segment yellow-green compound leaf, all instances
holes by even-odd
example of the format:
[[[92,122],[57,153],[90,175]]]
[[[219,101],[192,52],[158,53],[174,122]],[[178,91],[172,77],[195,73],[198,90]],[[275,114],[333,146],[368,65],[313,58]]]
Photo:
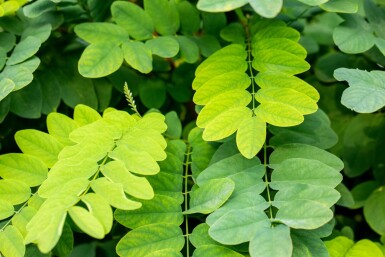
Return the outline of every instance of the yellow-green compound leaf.
[[[224,93],[217,96],[213,99],[200,111],[199,116],[197,120],[197,126],[203,128],[204,128],[220,115],[227,111],[237,108],[247,106],[251,102],[252,98],[250,93],[244,90],[233,89],[235,90],[228,91]],[[251,110],[250,115],[251,117]]]
[[[355,244],[351,239],[341,236],[339,236],[329,241],[326,241],[325,244],[331,257],[383,257],[384,255],[380,248],[373,242],[367,239],[360,240]]]
[[[103,22],[93,22],[91,23],[83,23],[76,25],[74,31],[79,37],[92,44],[97,43],[110,43],[118,45],[129,39],[129,36],[126,30],[119,26],[115,24]]]
[[[197,248],[196,249],[193,253],[193,257],[215,257],[219,256],[234,257],[244,257],[244,255],[223,246],[217,245],[204,245]]]
[[[244,45],[238,44],[231,44],[217,51],[211,55],[198,66],[195,72],[196,76],[197,75],[210,66],[223,58],[229,57],[230,58],[238,58],[244,61],[246,60],[247,54],[246,50]],[[198,89],[196,88],[193,86],[194,89]],[[235,60],[238,61],[240,60]]]
[[[125,165],[128,170],[134,173],[145,175],[155,175],[160,171],[159,166],[152,156],[148,152],[142,151],[138,151],[134,146],[126,145],[121,144],[117,147],[111,152],[107,155],[112,159],[122,161]]]
[[[231,179],[227,178],[223,178],[221,179],[213,179],[209,181],[201,187],[190,193],[190,209],[184,212],[184,214],[200,213],[207,214],[212,212],[217,209],[226,202],[234,190],[235,184]]]
[[[154,30],[154,26],[150,16],[138,5],[130,2],[124,2],[118,1],[120,2],[114,2],[111,6],[111,11],[113,19],[117,24],[128,31],[129,35],[138,40],[142,40],[151,38]]]
[[[260,72],[271,71],[280,72],[292,75],[298,74],[307,71],[311,66],[302,58],[283,50],[271,49],[267,50],[263,49],[265,50],[260,50],[256,51],[253,55],[254,59],[252,63],[253,68]]]
[[[69,135],[71,132],[79,127],[78,123],[73,120],[64,114],[52,112],[47,117],[47,126],[49,134],[50,134],[55,137],[58,141],[64,145],[70,145],[74,143],[69,139]]]
[[[274,49],[278,50],[282,50],[304,59],[306,58],[307,54],[306,50],[299,44],[294,41],[287,38],[264,38],[253,43],[252,50],[254,56],[256,56],[260,50]]]
[[[46,133],[37,130],[29,129],[18,131],[15,135],[15,139],[17,144],[23,153],[31,155],[36,157],[43,161],[47,166],[49,168],[53,166],[57,159],[59,153],[62,149],[63,145],[57,141],[54,137]]]
[[[19,212],[15,214],[12,218],[12,225],[18,229],[21,234],[25,237],[27,233],[26,227],[29,222],[37,212],[33,207],[27,206],[26,206]]]
[[[266,123],[262,120],[255,116],[251,116],[244,119],[239,126],[236,137],[237,146],[242,155],[250,159],[254,157],[260,150],[265,142],[266,138]]]
[[[239,89],[239,91],[247,89],[250,85],[251,82],[249,77],[246,73],[234,71],[235,72],[229,72],[215,77],[209,80],[200,87],[199,87],[194,95],[193,99],[196,104],[201,105],[205,105],[209,103],[212,99],[218,95],[228,91],[233,90]]]
[[[80,125],[78,126],[83,126],[94,122],[100,119],[101,119],[101,117],[99,113],[97,111],[90,107],[82,104],[80,104],[76,106],[74,110],[74,121]]]
[[[115,211],[114,216],[117,221],[123,225],[129,228],[134,229],[145,225],[157,223],[169,223],[174,224],[180,226],[183,222],[183,218],[181,206],[179,201],[169,196],[161,195],[155,195],[155,197],[149,201],[144,201],[142,207],[136,210],[127,211],[117,210]]]
[[[132,66],[132,68],[133,68],[141,72],[146,74],[152,71],[152,53],[149,47],[144,44],[144,43],[136,41],[131,41],[133,42],[126,42],[122,45],[123,55],[124,53],[124,58],[128,64]]]
[[[155,251],[144,256],[145,257],[183,257],[182,253],[179,251],[172,249],[164,249],[156,251]]]
[[[147,179],[143,177],[139,177],[134,175],[128,171],[123,162],[119,161],[111,161],[104,165],[101,170],[104,176],[115,183],[121,183],[123,186],[125,192],[137,198],[144,199],[152,199],[154,196],[154,192],[150,184]]]
[[[251,115],[251,110],[246,107],[237,107],[226,111],[223,113],[215,117],[205,128],[203,135],[203,139],[207,141],[214,141],[222,139],[227,137],[233,134],[239,127],[243,120]]]
[[[164,151],[163,141],[162,143],[159,142],[153,137],[145,130],[139,130],[134,128],[130,132],[125,134],[122,139],[117,142],[117,145],[124,144],[128,144],[135,145],[136,148],[140,151],[144,151],[149,153],[155,160],[160,161],[164,160],[166,158],[166,154]]]
[[[164,58],[170,58],[175,56],[179,51],[179,44],[177,40],[173,37],[169,36],[163,36],[148,40],[145,44],[151,51],[154,55],[157,55]]]
[[[124,192],[123,185],[119,183],[115,183],[111,182],[106,178],[99,178],[92,181],[91,186],[94,192],[99,195],[103,197],[108,201],[110,205],[119,209],[126,210],[132,210],[140,208],[142,205],[140,202],[134,201],[127,198]]]
[[[272,72],[264,72],[258,74],[255,79],[255,82],[262,88],[287,88],[292,89],[305,94],[314,100],[318,101],[320,96],[316,89],[306,82],[294,76],[282,73]]]
[[[298,125],[304,121],[303,115],[296,109],[286,104],[278,102],[265,102],[257,107],[255,111],[256,116],[264,121],[273,125],[278,126],[285,127]]]
[[[330,255],[330,257],[345,257],[347,252],[354,244],[354,242],[350,239],[346,237],[342,236],[338,236],[338,237],[331,239],[333,240],[326,241],[324,242]]]
[[[123,62],[123,52],[121,48],[115,44],[106,42],[107,43],[97,43],[89,45],[84,51],[81,56],[79,60],[78,66],[79,72],[82,76],[90,78],[98,78],[106,76],[114,72],[119,69]]]
[[[269,257],[273,256],[286,257],[292,257],[293,247],[292,241],[290,235],[290,228],[284,224],[280,224],[275,226],[270,225],[268,226],[260,226],[257,231],[257,232],[250,242],[249,248],[249,252],[251,256],[260,257]],[[270,239],[274,238],[274,240]]]
[[[318,107],[315,101],[306,95],[295,90],[286,88],[277,88],[271,87],[273,88],[264,88],[259,90],[255,95],[256,100],[263,105],[266,103],[279,103],[287,105],[294,108],[303,115],[309,114],[313,113],[317,111]]]
[[[23,237],[19,231],[13,226],[12,225],[8,225],[5,229],[0,231],[0,252],[6,257],[23,257],[25,254],[25,246],[23,241]]]
[[[98,165],[95,161],[88,159],[79,160],[73,159],[65,159],[61,160],[54,165],[50,171],[47,179],[43,182],[38,191],[40,196],[43,197],[48,198],[60,192],[58,189],[63,188],[64,184],[76,179],[84,179],[82,183],[86,183],[91,176],[95,174],[98,169]],[[67,189],[69,189],[68,186],[67,184]]]
[[[118,243],[116,248],[118,256],[145,256],[148,254],[165,249],[173,249],[179,252],[183,248],[185,240],[182,231],[178,225],[165,223],[158,223],[139,227],[131,231],[124,236]]]
[[[40,185],[47,177],[48,169],[44,162],[37,158],[26,154],[10,153],[8,154],[0,155],[0,176],[5,179],[12,179],[21,181],[25,183],[31,187]]]
[[[104,234],[108,234],[111,230],[113,222],[113,215],[112,210],[107,200],[105,200],[102,196],[92,193],[88,193],[82,197],[82,200],[86,205],[91,215],[92,214],[102,225],[104,230]]]
[[[224,73],[236,71],[242,73],[246,71],[247,67],[247,63],[244,58],[236,57],[229,57],[222,58],[224,57],[219,58],[212,63],[206,65],[198,73],[196,70],[196,76],[193,82],[193,89],[197,89],[209,80],[217,76],[224,74]],[[206,63],[203,61],[202,65]],[[206,59],[211,61],[210,58]]]
[[[0,199],[0,220],[6,219],[14,214],[14,209],[13,205],[9,202],[3,199]]]
[[[0,200],[6,201],[14,205],[20,204],[23,203],[28,200],[31,194],[31,190],[28,186],[28,185],[21,181],[10,179],[4,179],[0,180]]]
[[[14,65],[20,63],[33,56],[39,49],[41,45],[41,41],[37,38],[33,36],[29,36],[23,40],[18,44],[17,44],[7,62],[7,65]]]
[[[27,234],[25,238],[25,244],[32,243],[32,242],[37,244],[40,251],[44,253],[48,253],[52,250],[59,240],[62,233],[63,228],[67,213],[67,209],[73,205],[78,201],[78,197],[63,195],[59,198],[52,198],[45,201],[40,208],[36,214],[27,225]]]
[[[167,130],[167,126],[165,123],[165,116],[159,113],[153,112],[155,113],[150,113],[146,114],[143,118],[138,121],[137,127],[144,130],[154,130],[158,132],[158,133],[162,133],[166,131]],[[164,142],[165,143],[163,147],[165,148],[167,144]],[[160,143],[161,146],[164,143]]]
[[[91,236],[98,239],[102,239],[104,236],[104,228],[100,221],[91,213],[85,209],[81,207],[77,206],[72,206],[68,211],[69,214],[71,218],[74,222],[82,231]]]
[[[275,21],[271,22],[269,21],[265,23],[263,21],[256,24],[259,25],[261,30],[258,31],[253,37],[253,42],[257,42],[261,40],[276,38],[281,39],[283,38],[291,40],[295,42],[298,42],[300,38],[300,33],[296,30],[294,28],[288,27],[283,23],[281,21],[277,22]]]

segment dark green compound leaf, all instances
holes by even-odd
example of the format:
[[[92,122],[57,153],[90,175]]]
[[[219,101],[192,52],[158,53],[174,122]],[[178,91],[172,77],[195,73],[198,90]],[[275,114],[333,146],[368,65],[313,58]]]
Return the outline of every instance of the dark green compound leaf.
[[[199,55],[199,49],[197,44],[191,39],[185,36],[177,36],[176,38],[179,44],[180,48],[180,54],[183,59],[188,63],[194,63],[198,61]]]
[[[173,37],[169,36],[162,36],[152,39],[148,40],[145,44],[149,49],[151,49],[152,54],[157,55],[164,58],[170,58],[176,56],[179,51],[179,44],[177,40]]]
[[[201,25],[200,13],[199,12],[194,5],[187,1],[183,1],[178,3],[177,2],[177,7],[179,15],[180,21],[180,31],[185,35],[189,35],[193,34],[199,30]]]
[[[136,4],[129,2],[123,2],[119,1],[115,2],[111,5],[111,11],[113,19],[116,23],[127,31],[134,39],[141,40],[147,39],[151,38],[154,30],[154,25],[152,20],[148,13],[144,11],[141,7]]]
[[[10,111],[16,114],[21,117],[28,118],[39,118],[41,115],[42,102],[43,102],[40,83],[36,81],[30,84],[21,90],[19,90],[11,94],[11,100]]]
[[[383,203],[384,203],[385,197],[385,191],[383,186],[381,187],[380,187],[372,193],[366,201],[364,205],[364,215],[366,220],[372,229],[377,233],[381,235],[385,235],[385,226],[382,219],[385,213],[385,207]],[[381,203],[383,204],[378,204]]]
[[[115,24],[102,22],[95,22],[91,23],[83,23],[76,25],[75,29],[75,33],[80,37],[86,41],[92,44],[97,43],[107,43],[120,44],[128,40],[129,36],[124,28]]]
[[[114,43],[108,43],[95,43],[90,45],[85,49],[80,58],[78,64],[79,72],[82,76],[90,78],[97,78],[106,76],[114,72],[119,69],[123,62],[123,53],[125,53],[125,47],[123,50]]]
[[[41,41],[37,38],[33,36],[29,36],[17,44],[12,53],[12,54],[7,61],[7,65],[14,65],[22,62],[34,55],[39,49],[41,45]]]
[[[178,30],[180,25],[179,20],[179,14],[176,5],[174,1],[164,0],[144,0],[144,7],[145,11],[151,18],[153,22],[155,29],[159,34],[164,35],[175,35]]]
[[[141,42],[135,41],[131,41],[129,42],[125,42],[122,46],[122,47],[124,58],[128,64],[132,66],[132,68],[136,69],[142,73],[149,73],[152,69],[152,52],[150,47]]]
[[[153,80],[147,79],[149,80],[143,80],[139,88],[139,95],[140,99],[144,105],[148,108],[154,108],[159,109],[164,103],[166,99],[166,89],[164,81],[162,80],[156,79],[158,80]]]

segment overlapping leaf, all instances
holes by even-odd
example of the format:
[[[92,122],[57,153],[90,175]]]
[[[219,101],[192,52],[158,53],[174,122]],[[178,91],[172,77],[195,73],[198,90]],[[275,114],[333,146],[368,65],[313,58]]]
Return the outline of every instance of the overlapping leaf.
[[[213,141],[225,138],[237,131],[237,145],[241,153],[248,158],[254,157],[264,144],[266,135],[266,123],[284,127],[297,125],[304,121],[304,115],[314,113],[318,108],[316,103],[320,97],[318,93],[312,86],[293,75],[306,71],[311,66],[305,61],[306,51],[297,42],[299,38],[299,32],[279,22],[264,22],[255,24],[256,32],[253,36],[251,43],[246,47],[240,44],[232,44],[221,49],[202,62],[196,71],[193,87],[196,91],[193,99],[195,103],[204,106],[198,116],[197,123],[198,127],[204,128],[203,140]],[[260,73],[254,79],[253,75],[253,68]],[[249,67],[249,73],[245,72]],[[255,82],[259,86],[258,90]]]
[[[300,247],[308,247],[309,243],[319,246],[320,238],[312,232],[326,224],[334,217],[331,208],[341,196],[335,188],[343,179],[339,172],[343,167],[342,161],[335,156],[323,150],[313,146],[301,144],[288,144],[277,147],[271,155],[269,167],[273,169],[270,181],[266,181],[266,167],[255,157],[249,160],[239,154],[232,152],[234,147],[227,143],[218,149],[209,166],[199,174],[196,180],[199,188],[191,194],[190,204],[199,200],[202,196],[198,193],[199,189],[225,178],[232,180],[235,186],[233,193],[223,205],[211,205],[213,211],[206,219],[208,226],[207,234],[218,243],[226,245],[236,245],[250,241],[249,252],[251,256],[270,256],[273,251],[278,256],[291,256],[292,252],[300,251]],[[304,229],[313,233],[304,244],[298,245],[296,236],[292,233],[292,229]],[[206,190],[204,195],[205,199],[217,199],[222,195],[212,191]],[[272,236],[280,238],[280,247],[270,244]],[[200,212],[205,213],[206,209],[198,209],[192,204],[188,212]],[[260,194],[267,189],[267,195],[268,201]],[[227,185],[223,184],[224,193]],[[273,206],[278,211],[271,211]],[[327,250],[321,249],[322,255]],[[200,247],[199,242],[195,242]]]
[[[48,253],[59,242],[67,214],[82,231],[95,238],[102,238],[109,233],[112,227],[113,218],[111,206],[125,210],[139,209],[142,204],[137,199],[153,199],[154,191],[148,180],[142,175],[157,174],[160,169],[157,162],[166,159],[166,142],[161,134],[166,131],[163,115],[156,113],[147,114],[142,118],[134,117],[125,112],[109,109],[102,116],[94,110],[84,105],[80,105],[75,108],[73,119],[57,113],[49,114],[47,121],[49,134],[33,130],[24,130],[17,132],[16,141],[24,154],[7,154],[0,157],[1,175],[0,185],[1,219],[12,216],[14,210],[13,206],[26,202],[32,196],[30,187],[40,185],[37,192],[43,203],[37,205],[32,202],[13,218],[12,223],[23,236],[26,244],[35,242],[41,252]],[[2,252],[14,251],[12,244],[7,243]],[[174,205],[179,206],[181,202],[177,201]],[[16,244],[18,239],[14,239]],[[24,249],[24,245],[19,250]],[[80,200],[83,204],[79,205]]]
[[[334,71],[334,77],[340,81],[347,81],[350,87],[344,90],[341,100],[341,103],[350,109],[360,113],[372,113],[376,111],[385,106],[385,88],[382,82],[385,78],[385,71],[375,70],[370,72],[362,70],[354,69],[340,68]]]
[[[133,230],[128,233],[118,242],[117,251],[121,256],[136,254],[140,254],[144,256],[180,256],[180,251],[184,244],[184,240],[180,226],[183,221],[183,217],[181,205],[184,199],[182,192],[182,176],[186,145],[180,140],[173,140],[168,142],[166,150],[167,154],[167,158],[160,163],[160,172],[154,176],[149,178],[150,182],[154,185],[155,196],[154,198],[143,202],[142,208],[134,210],[115,210],[115,219],[120,223]],[[147,237],[140,239],[137,236],[150,231],[154,236]]]

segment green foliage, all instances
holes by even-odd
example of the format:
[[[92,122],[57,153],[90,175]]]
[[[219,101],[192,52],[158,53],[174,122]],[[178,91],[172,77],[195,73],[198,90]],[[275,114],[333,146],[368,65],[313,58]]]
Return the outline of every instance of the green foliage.
[[[133,1],[64,0],[0,1],[0,256],[10,257],[25,256],[210,256],[283,256],[301,257],[356,256],[384,256],[385,174],[383,95],[385,57],[384,0],[155,0]]]

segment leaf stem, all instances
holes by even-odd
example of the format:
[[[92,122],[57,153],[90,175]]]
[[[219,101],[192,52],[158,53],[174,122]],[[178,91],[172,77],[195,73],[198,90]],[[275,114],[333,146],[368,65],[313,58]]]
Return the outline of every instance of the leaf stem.
[[[187,142],[186,157],[184,164],[184,193],[183,191],[184,197],[184,211],[187,211],[188,207],[188,192],[189,194],[188,185],[188,178],[191,176],[187,173],[189,173],[189,167],[191,163],[190,161],[191,151],[191,147]],[[189,239],[189,232],[188,215],[185,215],[185,223],[186,243],[186,256],[188,257],[190,256]]]
[[[269,205],[269,217],[272,222],[273,218],[272,201],[272,199],[271,198],[269,185],[269,181],[267,171],[268,171],[267,162],[267,146],[265,142],[263,149],[264,149],[264,161],[263,159],[264,169],[265,171],[264,178],[266,186],[267,198]]]
[[[249,72],[249,76],[251,80],[251,87],[252,93],[251,91],[252,97],[252,116],[255,116],[255,110],[256,106],[255,93],[256,89],[255,88],[256,83],[255,85],[252,63],[252,45],[249,27],[248,23],[248,19],[244,14],[241,9],[242,8],[239,8],[235,10],[235,12],[238,18],[244,29],[246,37],[246,42],[247,60]]]

